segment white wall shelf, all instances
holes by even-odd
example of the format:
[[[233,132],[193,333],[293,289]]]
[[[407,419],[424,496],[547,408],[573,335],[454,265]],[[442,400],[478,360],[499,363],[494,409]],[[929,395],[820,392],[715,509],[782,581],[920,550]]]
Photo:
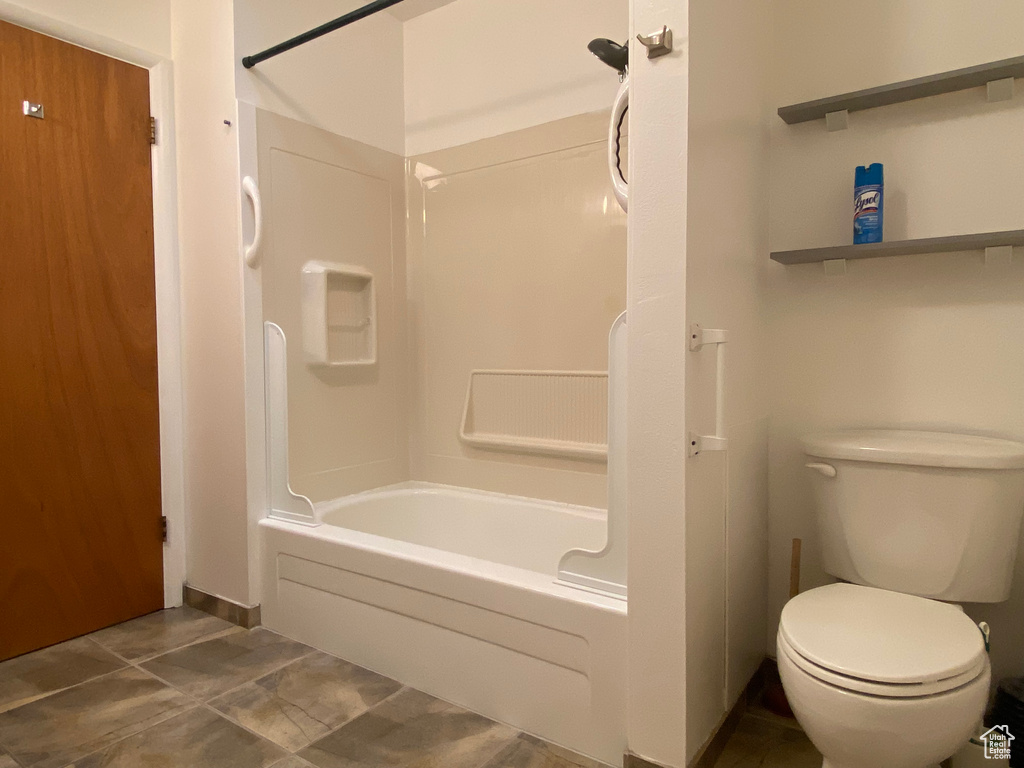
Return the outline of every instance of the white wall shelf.
[[[830,113],[858,111],[985,85],[993,81],[1024,77],[1024,55],[946,72],[782,107],[778,109],[778,115],[789,125],[824,118]]]
[[[317,366],[373,366],[377,360],[376,301],[372,274],[358,267],[311,260],[303,266],[301,275],[302,291],[302,336],[304,356],[307,364]]]
[[[771,252],[771,259],[786,265],[842,260],[862,259],[892,256],[980,250],[1003,246],[1024,246],[1024,230],[1004,231],[875,243]]]

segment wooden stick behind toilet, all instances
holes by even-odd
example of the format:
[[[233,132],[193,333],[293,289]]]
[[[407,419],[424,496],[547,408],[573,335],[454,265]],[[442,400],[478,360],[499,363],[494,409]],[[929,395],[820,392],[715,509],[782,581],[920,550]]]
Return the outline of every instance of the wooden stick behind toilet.
[[[790,588],[789,595],[790,599],[798,595],[800,591],[800,578],[801,556],[802,540],[799,538],[793,538],[792,543],[790,578]]]

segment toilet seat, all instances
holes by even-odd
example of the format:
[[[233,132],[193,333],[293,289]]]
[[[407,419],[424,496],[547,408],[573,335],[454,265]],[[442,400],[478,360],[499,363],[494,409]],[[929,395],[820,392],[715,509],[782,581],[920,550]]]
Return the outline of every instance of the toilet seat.
[[[822,681],[847,690],[889,698],[921,697],[951,691],[972,681],[985,672],[987,656],[981,631],[959,608],[933,600],[869,587],[840,583],[814,589],[797,596],[784,607],[779,630],[779,650],[804,672]]]
[[[985,671],[985,660],[981,659],[976,666],[963,673],[939,680],[916,683],[884,683],[843,675],[807,660],[792,648],[780,631],[778,639],[779,650],[787,655],[792,662],[803,671],[821,681],[845,690],[887,698],[905,698],[935,695],[953,690],[974,680]]]

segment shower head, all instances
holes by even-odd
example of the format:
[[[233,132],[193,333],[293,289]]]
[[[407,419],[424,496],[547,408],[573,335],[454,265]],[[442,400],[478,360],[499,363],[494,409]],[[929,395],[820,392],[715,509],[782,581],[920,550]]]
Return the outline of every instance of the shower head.
[[[621,45],[609,39],[598,38],[591,41],[588,45],[588,49],[604,63],[617,70],[620,74],[624,74],[628,65],[629,52],[628,45]]]

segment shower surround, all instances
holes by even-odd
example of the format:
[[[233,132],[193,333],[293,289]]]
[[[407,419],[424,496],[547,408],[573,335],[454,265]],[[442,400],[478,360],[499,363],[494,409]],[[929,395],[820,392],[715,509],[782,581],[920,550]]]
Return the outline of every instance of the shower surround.
[[[280,342],[267,347],[268,383],[268,424],[283,425],[270,439],[271,477],[287,478],[291,487],[270,496],[288,499],[293,515],[272,515],[259,522],[262,612],[266,626],[426,691],[609,763],[619,762],[625,748],[626,603],[624,583],[607,592],[561,581],[559,563],[569,551],[584,584],[602,586],[598,556],[608,537],[607,439],[609,330],[625,304],[625,217],[609,194],[605,164],[607,113],[581,115],[409,159],[256,109],[259,182],[266,210],[261,274],[263,319],[280,327]],[[317,350],[335,334],[365,333],[372,322],[376,356],[372,365],[331,365],[329,360],[309,361],[310,317],[316,318]],[[372,304],[344,287],[303,290],[303,270],[360,275],[362,292],[372,279]],[[484,373],[527,374],[509,380],[480,378]]]

